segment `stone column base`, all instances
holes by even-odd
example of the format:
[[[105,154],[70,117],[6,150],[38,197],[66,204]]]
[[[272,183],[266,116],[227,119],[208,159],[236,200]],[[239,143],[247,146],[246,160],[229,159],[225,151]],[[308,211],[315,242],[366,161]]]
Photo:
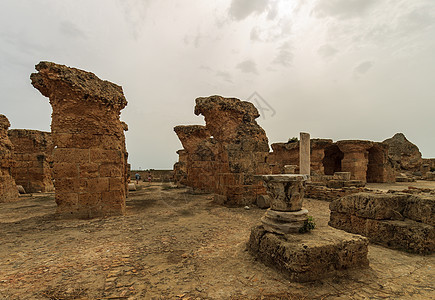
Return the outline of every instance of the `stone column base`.
[[[308,210],[304,209],[293,212],[285,212],[268,209],[265,214],[262,218],[261,221],[265,230],[271,232],[279,234],[298,233],[301,228],[303,227],[305,222],[308,218]]]

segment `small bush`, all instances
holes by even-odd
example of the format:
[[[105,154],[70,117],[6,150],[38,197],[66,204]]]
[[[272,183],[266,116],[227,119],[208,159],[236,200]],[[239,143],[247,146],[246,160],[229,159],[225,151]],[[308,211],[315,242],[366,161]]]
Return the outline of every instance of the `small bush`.
[[[307,220],[305,222],[303,227],[299,229],[299,233],[305,233],[310,231],[314,229],[316,225],[312,216],[308,216]]]
[[[297,137],[292,137],[294,138],[289,138],[287,143],[294,143],[299,141]]]

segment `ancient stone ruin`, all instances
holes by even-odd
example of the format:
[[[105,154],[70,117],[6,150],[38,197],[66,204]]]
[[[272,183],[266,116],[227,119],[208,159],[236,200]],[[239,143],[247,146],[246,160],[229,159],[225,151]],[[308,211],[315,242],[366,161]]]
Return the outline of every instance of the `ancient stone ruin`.
[[[419,171],[422,163],[422,156],[417,146],[406,139],[405,135],[402,133],[397,133],[391,138],[387,139],[382,142],[389,146],[389,156],[394,168],[398,171]]]
[[[388,147],[382,143],[369,141],[353,140],[347,140],[339,141],[335,143],[329,139],[311,139],[311,175],[333,175],[338,172],[350,172],[350,180],[357,180],[363,182],[394,182],[394,175],[388,160]],[[276,143],[271,145],[273,150],[268,159],[274,174],[284,173],[284,167],[287,165],[299,165],[299,141],[290,141],[286,143]]]
[[[217,151],[216,143],[208,131],[205,126],[197,125],[192,125],[188,126],[176,126],[174,129],[183,146],[186,157],[185,165],[186,169],[186,177],[184,184],[198,191],[208,192],[212,192],[217,188],[215,184],[215,174]]]
[[[330,205],[331,212],[329,225],[348,232],[361,234],[369,238],[371,242],[378,243],[392,248],[399,249],[422,254],[427,254],[435,252],[435,197],[428,195],[414,195],[402,193],[389,193],[385,194],[365,193],[359,193],[334,200]]]
[[[7,132],[14,147],[12,155],[16,163],[12,169],[12,175],[15,180],[16,184],[23,186],[26,192],[30,193],[39,192],[49,192],[54,190],[53,178],[52,173],[53,153],[54,145],[51,137],[51,133],[34,130],[18,129],[12,129]]]
[[[54,146],[54,173],[57,209],[57,213],[79,217],[91,217],[118,214],[123,214],[125,210],[127,165],[124,131],[125,125],[120,120],[120,112],[127,104],[121,87],[113,83],[99,79],[95,74],[74,68],[49,62],[41,62],[35,67],[38,72],[31,75],[32,85],[48,98],[53,109],[51,127]]]
[[[8,136],[7,131],[10,126],[9,120],[3,115],[0,115],[0,202],[12,202],[18,200],[18,191],[14,180],[11,174],[11,168],[13,167],[14,163],[12,156],[12,152],[13,146]]]
[[[258,174],[270,174],[270,168],[266,161],[269,151],[268,140],[264,130],[254,120],[259,117],[259,113],[252,103],[234,98],[226,98],[219,96],[196,98],[195,114],[204,116],[206,124],[205,128],[188,126],[182,127],[177,126],[176,131],[182,141],[183,146],[187,145],[189,149],[185,149],[187,157],[187,183],[192,185],[192,181],[202,172],[211,180],[215,181],[214,187],[210,186],[217,195],[218,202],[229,205],[247,205],[255,203],[257,196],[266,193],[263,184],[253,177]],[[197,169],[192,173],[193,167]],[[194,142],[189,142],[190,138]]]
[[[329,227],[313,230],[308,234],[301,234],[312,228],[309,222],[307,210],[303,208],[303,200],[306,180],[309,175],[280,174],[282,175],[266,175],[262,176],[267,186],[267,192],[270,198],[271,208],[267,210],[259,225],[252,228],[250,237],[247,247],[252,254],[263,262],[285,273],[294,281],[310,281],[329,276],[346,269],[353,268],[368,267],[368,240],[361,236],[344,233]]]

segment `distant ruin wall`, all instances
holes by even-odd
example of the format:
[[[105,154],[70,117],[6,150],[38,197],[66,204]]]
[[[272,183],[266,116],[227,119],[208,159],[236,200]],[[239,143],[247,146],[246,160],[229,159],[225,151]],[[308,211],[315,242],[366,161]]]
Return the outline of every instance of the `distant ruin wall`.
[[[311,175],[333,175],[337,172],[351,172],[351,180],[359,180],[365,182],[394,182],[394,174],[388,160],[388,146],[380,143],[370,141],[352,140],[339,141],[335,143],[329,139],[311,139]],[[271,166],[273,173],[277,174],[284,173],[284,165],[299,165],[299,141],[291,141],[287,143],[276,143],[272,144],[273,152],[270,153],[267,161]]]
[[[124,133],[125,125],[120,120],[120,112],[127,104],[121,86],[99,79],[95,74],[81,70],[49,62],[42,62],[35,66],[38,72],[31,75],[32,85],[40,91],[44,96],[48,97],[53,110],[51,127],[54,146],[54,174],[56,194],[57,212],[61,214],[77,217],[91,217],[124,213],[125,209],[127,170],[125,140]]]
[[[382,142],[389,146],[389,157],[392,163],[394,168],[399,172],[404,171],[419,171],[422,164],[422,157],[421,153],[416,145],[412,143],[407,139],[403,133],[397,133],[391,138],[387,139]]]
[[[5,202],[12,202],[18,200],[18,191],[14,180],[11,175],[11,169],[14,165],[14,161],[12,155],[13,146],[8,136],[7,132],[10,125],[9,120],[5,116],[0,114],[0,203]]]
[[[16,162],[14,167],[12,167],[12,175],[18,185],[23,186],[26,192],[34,193],[35,192],[49,192],[54,190],[51,165],[53,161],[53,153],[54,147],[50,133],[35,130],[17,129],[12,129],[8,131],[9,138],[14,146],[13,154],[13,158]]]

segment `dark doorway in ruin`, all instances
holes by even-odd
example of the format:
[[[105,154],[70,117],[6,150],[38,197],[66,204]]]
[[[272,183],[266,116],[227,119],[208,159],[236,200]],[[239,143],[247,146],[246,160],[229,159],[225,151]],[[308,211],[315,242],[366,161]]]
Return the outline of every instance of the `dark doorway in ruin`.
[[[383,150],[378,147],[374,146],[368,150],[368,162],[366,180],[370,183],[380,183],[384,182],[384,155]]]
[[[324,149],[324,151],[325,155],[322,161],[324,169],[324,174],[327,175],[334,175],[335,172],[341,172],[341,162],[344,156],[343,152],[341,151],[337,145],[332,145]]]

